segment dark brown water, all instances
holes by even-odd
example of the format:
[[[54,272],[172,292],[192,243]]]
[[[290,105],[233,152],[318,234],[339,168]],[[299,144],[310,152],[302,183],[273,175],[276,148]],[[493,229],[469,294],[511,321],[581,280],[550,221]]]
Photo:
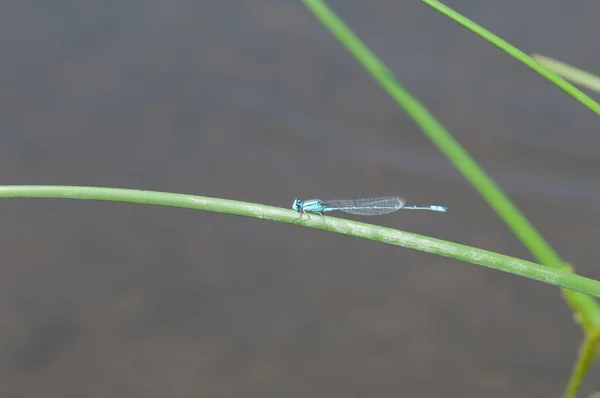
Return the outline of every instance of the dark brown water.
[[[555,288],[518,277],[409,250],[291,226],[205,212],[113,203],[18,199],[1,201],[0,336],[0,396],[10,397],[558,397],[565,385],[581,334]],[[56,184],[125,187],[222,197],[288,207],[294,198],[401,195],[416,203],[448,205],[449,213],[400,212],[368,221],[528,259],[532,258],[452,166],[298,1],[110,1],[98,2],[10,0],[0,3],[0,176],[2,184]],[[434,112],[516,202],[555,248],[584,275],[600,278],[597,255],[600,214],[600,120],[528,69],[419,2],[338,0],[331,3],[397,74],[398,78]],[[593,1],[508,1],[498,3],[455,1],[449,4],[528,52],[541,52],[600,74],[598,3]],[[600,388],[592,372],[582,391],[585,396]]]

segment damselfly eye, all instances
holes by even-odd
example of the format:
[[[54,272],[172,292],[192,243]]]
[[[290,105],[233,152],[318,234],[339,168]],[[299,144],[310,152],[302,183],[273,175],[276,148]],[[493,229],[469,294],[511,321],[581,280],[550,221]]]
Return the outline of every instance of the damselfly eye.
[[[301,209],[301,200],[297,198],[295,198],[292,207],[292,209],[296,211],[300,211]]]

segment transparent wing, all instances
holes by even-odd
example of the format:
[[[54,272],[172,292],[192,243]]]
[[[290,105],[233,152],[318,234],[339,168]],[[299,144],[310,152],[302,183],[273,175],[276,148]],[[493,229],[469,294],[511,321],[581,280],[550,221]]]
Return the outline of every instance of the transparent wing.
[[[345,200],[341,199],[327,200],[323,201],[326,208],[324,211],[332,211],[339,210],[347,213],[359,215],[380,215],[390,213],[401,209],[406,203],[404,199],[396,196],[388,196],[384,197],[352,199]]]

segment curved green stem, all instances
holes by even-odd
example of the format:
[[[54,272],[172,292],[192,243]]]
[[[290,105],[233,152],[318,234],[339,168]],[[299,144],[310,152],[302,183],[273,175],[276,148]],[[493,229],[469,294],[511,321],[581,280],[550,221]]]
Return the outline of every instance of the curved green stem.
[[[480,265],[547,283],[553,285],[600,297],[600,282],[564,271],[543,266],[527,261],[455,243],[364,223],[332,217],[313,217],[309,220],[298,222],[298,214],[292,210],[246,202],[199,196],[151,191],[96,187],[62,186],[0,186],[0,198],[54,198],[124,202],[168,206],[225,213],[286,223],[338,233],[404,247]]]

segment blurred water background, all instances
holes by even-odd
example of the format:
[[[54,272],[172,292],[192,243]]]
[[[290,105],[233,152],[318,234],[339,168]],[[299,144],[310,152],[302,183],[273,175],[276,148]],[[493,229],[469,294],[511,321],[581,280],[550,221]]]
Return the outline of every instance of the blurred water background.
[[[576,355],[580,334],[557,290],[549,285],[414,251],[287,225],[197,211],[115,203],[18,199],[0,201],[2,228],[0,235],[0,395],[4,397],[462,397],[559,397]],[[347,198],[399,194],[413,203],[448,205],[449,213],[400,212],[366,221],[529,259],[529,254],[470,186],[408,118],[300,3],[271,0],[244,1],[130,0],[96,2],[11,0],[0,3],[0,180],[4,183],[108,186],[197,194],[289,207],[294,197]],[[600,280],[596,257],[600,219],[600,122],[596,116],[535,73],[420,2],[331,0],[332,6],[479,161],[566,260],[571,261],[581,274]],[[527,1],[481,2],[456,0],[446,3],[527,52],[539,52],[600,74],[598,1]],[[582,392],[588,394],[600,387],[592,372]]]

